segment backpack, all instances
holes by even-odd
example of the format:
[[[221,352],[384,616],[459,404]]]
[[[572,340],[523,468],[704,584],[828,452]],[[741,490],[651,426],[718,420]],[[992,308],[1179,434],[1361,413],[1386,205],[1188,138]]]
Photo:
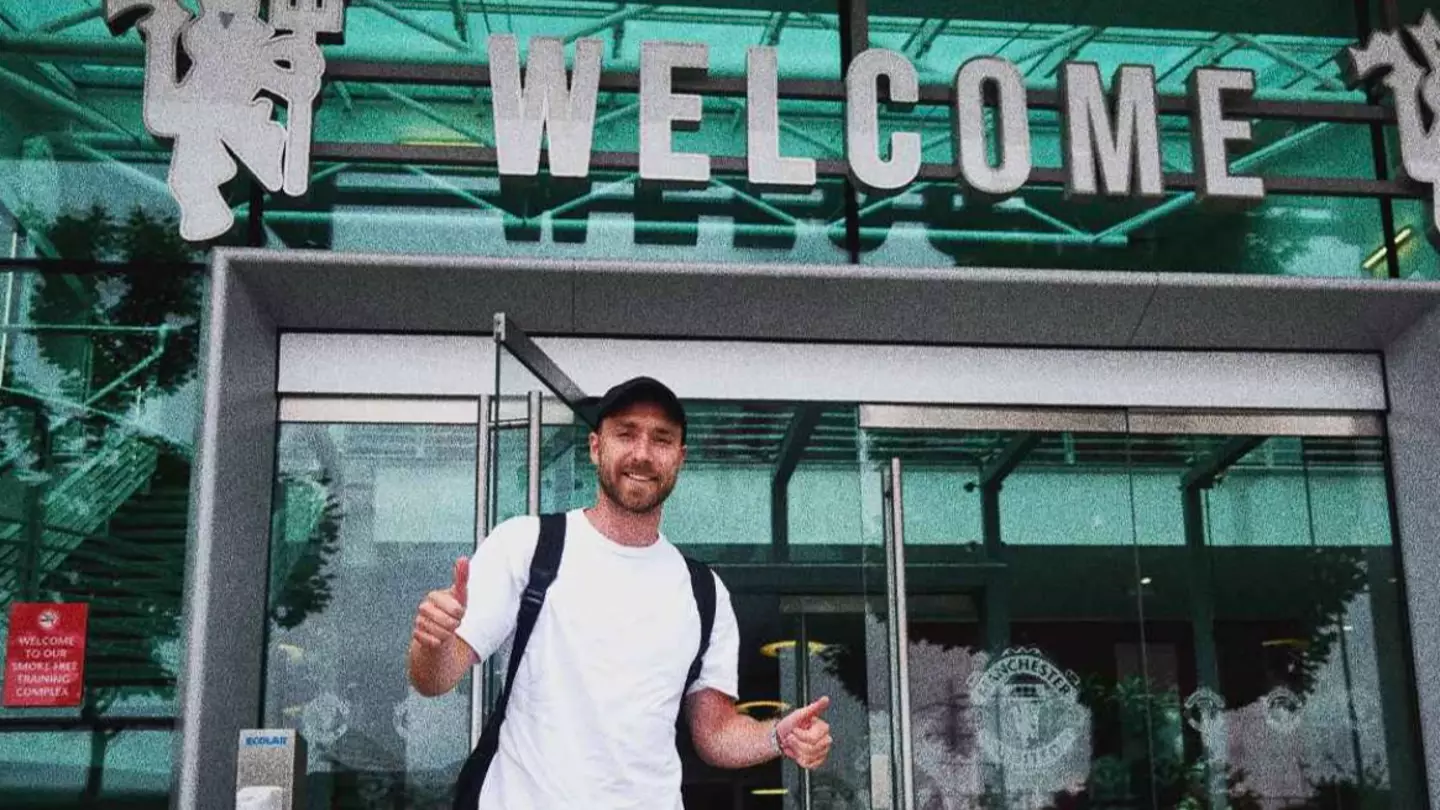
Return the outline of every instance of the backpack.
[[[476,810],[487,770],[498,749],[499,735],[521,659],[545,599],[545,594],[557,575],[565,540],[566,514],[540,515],[540,530],[536,548],[530,567],[527,584],[521,599],[504,688],[495,709],[487,719],[480,740],[462,767],[456,783],[453,810]],[[712,574],[706,565],[683,555],[689,570],[692,588],[701,621],[701,636],[698,650],[687,673],[680,712],[683,717],[684,695],[699,676],[713,626],[716,607],[716,590]],[[681,719],[677,716],[677,735]]]

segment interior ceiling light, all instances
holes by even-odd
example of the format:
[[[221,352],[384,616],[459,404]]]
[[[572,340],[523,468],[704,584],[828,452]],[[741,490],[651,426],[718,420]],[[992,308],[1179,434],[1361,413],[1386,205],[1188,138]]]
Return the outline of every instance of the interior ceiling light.
[[[1287,647],[1297,649],[1308,649],[1310,643],[1308,639],[1294,638],[1276,638],[1262,641],[1262,647],[1268,648],[1283,647]]]
[[[411,146],[469,147],[479,148],[479,144],[472,140],[464,138],[426,137],[417,137],[415,138],[403,138],[399,140],[400,145]]]
[[[1387,247],[1383,245],[1370,254],[1363,263],[1363,269],[1367,271],[1372,272],[1386,260]],[[1398,254],[1399,249],[1411,241],[1415,233],[1414,227],[1406,226],[1396,233],[1395,246]]]
[[[778,711],[783,711],[788,709],[790,705],[782,701],[774,700],[753,700],[736,704],[736,710],[743,712],[748,712],[755,709],[768,709]]]
[[[792,639],[772,642],[761,647],[760,652],[767,657],[778,658],[781,651],[793,650],[798,642]],[[811,655],[818,654],[828,649],[829,645],[815,641],[810,641],[808,647]]]
[[[751,794],[757,796],[783,796],[788,794],[788,788],[779,787],[777,788],[759,788],[751,790]]]

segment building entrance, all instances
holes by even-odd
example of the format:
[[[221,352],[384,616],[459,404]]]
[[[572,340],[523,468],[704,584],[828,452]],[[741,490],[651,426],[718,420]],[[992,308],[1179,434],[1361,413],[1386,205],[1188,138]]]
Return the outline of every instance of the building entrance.
[[[1421,806],[1423,792],[1381,422],[1375,413],[1016,408],[702,398],[689,401],[689,460],[667,507],[664,528],[671,541],[713,566],[732,593],[741,631],[740,708],[762,718],[828,694],[835,746],[829,763],[812,773],[778,762],[744,771],[717,771],[684,751],[686,808],[1080,808]],[[408,689],[403,662],[414,605],[490,527],[510,516],[583,507],[595,498],[582,390],[536,342],[501,317],[495,333],[494,386],[484,397],[281,397],[264,707],[267,725],[298,726],[310,739],[313,807],[440,807],[502,681],[506,657],[497,654],[451,695],[427,700]]]

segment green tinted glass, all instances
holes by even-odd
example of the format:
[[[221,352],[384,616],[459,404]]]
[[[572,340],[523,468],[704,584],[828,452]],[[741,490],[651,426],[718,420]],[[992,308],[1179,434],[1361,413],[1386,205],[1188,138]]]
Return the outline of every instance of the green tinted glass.
[[[193,270],[175,269],[146,275],[106,274],[70,276],[19,271],[0,275],[0,309],[8,323],[0,342],[4,366],[0,399],[0,622],[7,621],[12,601],[85,602],[91,606],[85,704],[92,714],[168,715],[174,712],[190,470],[198,408],[196,373],[202,278]],[[121,231],[120,239],[141,239],[139,231]]]
[[[173,748],[171,731],[128,730],[117,732],[25,732],[0,734],[0,803],[7,807],[33,808],[105,807],[120,810],[163,810],[169,806]]]
[[[1056,69],[1065,61],[1094,62],[1107,77],[1120,65],[1152,65],[1162,95],[1185,95],[1187,73],[1201,66],[1254,70],[1258,94],[1263,98],[1363,102],[1363,94],[1346,88],[1334,55],[1357,35],[1352,4],[1335,0],[1307,4],[1293,0],[1261,6],[1242,0],[1202,4],[1160,3],[1151,4],[1091,3],[1080,7],[1062,2],[1030,3],[1022,7],[992,2],[970,3],[958,14],[935,3],[882,0],[870,4],[870,39],[872,46],[897,49],[918,60],[922,81],[944,81],[952,78],[958,65],[978,55],[999,55],[1018,64],[1032,87],[1054,86]]]
[[[746,187],[730,168],[719,168],[711,187],[696,191],[638,190],[633,183],[637,106],[633,93],[601,93],[595,136],[596,153],[620,153],[625,168],[612,172],[598,160],[589,184],[498,182],[493,170],[359,162],[340,144],[489,146],[493,140],[486,89],[334,80],[327,83],[316,116],[315,186],[305,198],[266,197],[272,215],[253,233],[247,226],[251,184],[242,177],[221,189],[239,224],[218,242],[313,248],[526,255],[671,258],[677,245],[690,260],[846,262],[843,183],[832,175],[807,194],[770,194]],[[1359,36],[1352,4],[1331,0],[1316,4],[1122,4],[968,4],[961,15],[938,4],[885,1],[869,7],[869,44],[900,51],[917,64],[923,83],[947,84],[959,64],[978,55],[1000,55],[1019,64],[1032,91],[1051,91],[1064,61],[1093,61],[1106,77],[1120,64],[1153,66],[1162,95],[1181,98],[1189,72],[1202,65],[1253,70],[1262,100],[1360,104],[1365,97],[1343,85],[1337,54]],[[1357,276],[1374,246],[1382,243],[1374,204],[1362,200],[1272,199],[1247,222],[1223,213],[1194,217],[1198,230],[1223,234],[1217,245],[1187,242],[1186,194],[1173,194],[1163,203],[1055,203],[1050,189],[1028,188],[996,213],[914,183],[900,201],[861,199],[860,247],[867,263],[1093,267]],[[76,0],[39,5],[8,0],[0,5],[18,32],[1,46],[16,55],[0,76],[18,101],[0,114],[0,202],[13,216],[0,218],[0,232],[15,255],[87,257],[87,246],[49,235],[75,219],[140,217],[172,231],[178,211],[166,186],[170,145],[145,136],[140,107],[143,47],[134,29],[114,38],[91,6]],[[344,43],[325,46],[336,75],[407,63],[474,65],[484,63],[489,34],[514,34],[525,52],[531,36],[602,39],[607,71],[637,71],[641,41],[663,39],[705,42],[712,76],[740,78],[749,45],[775,46],[783,79],[840,79],[840,24],[833,4],[745,8],[556,2],[479,6],[352,4]],[[1275,177],[1366,179],[1374,174],[1367,126],[1259,120],[1253,144],[1233,148],[1234,170]],[[787,99],[781,102],[781,153],[824,159],[843,157],[842,103]],[[736,159],[746,152],[743,98],[706,93],[703,124],[694,132],[676,132],[676,148]],[[882,131],[921,131],[929,164],[950,165],[949,105],[922,105],[913,112],[883,116]],[[1031,112],[1036,167],[1060,168],[1061,119],[1053,110]],[[1182,115],[1161,119],[1165,170],[1179,175],[1191,170],[1188,124]],[[1341,220],[1340,249],[1306,230],[1324,216],[1322,206]],[[1413,2],[1398,9],[1405,20],[1419,17]],[[916,237],[936,243],[936,250],[914,247]],[[124,258],[114,250],[97,252],[105,261]]]
[[[787,261],[801,263],[832,263],[845,261],[843,228],[828,225],[844,216],[843,185],[830,181],[807,193],[760,196],[747,191],[742,179],[718,174],[708,188],[669,192],[637,184],[634,173],[596,172],[593,185],[533,184],[509,185],[490,171],[413,166],[347,168],[335,174],[305,202],[276,204],[265,212],[266,233],[270,246],[313,247],[352,251],[438,253],[547,258],[578,257],[617,259],[713,261]]]
[[[773,10],[765,3],[751,9],[696,5],[623,4],[562,1],[558,2],[527,2],[469,7],[459,14],[447,7],[352,6],[347,12],[346,42],[332,51],[339,59],[488,62],[487,39],[493,35],[516,36],[524,60],[531,37],[554,37],[570,43],[583,38],[598,38],[604,45],[602,65],[608,70],[635,72],[639,68],[641,43],[646,40],[701,41],[709,46],[710,72],[715,75],[744,76],[746,46],[765,44],[779,48],[782,68],[788,75],[833,78],[839,75],[838,22],[834,4],[816,0],[787,4],[786,10]]]
[[[170,265],[145,273],[51,274],[18,269],[0,275],[0,561],[0,639],[7,635],[11,604],[20,601],[88,604],[82,707],[0,709],[0,719],[42,731],[0,731],[0,806],[28,807],[89,805],[124,808],[165,807],[170,782],[171,718],[176,715],[190,478],[199,403],[196,374],[203,278],[196,268]],[[54,245],[140,256],[156,236],[153,223],[137,217],[119,222],[93,218],[64,221],[48,234]]]

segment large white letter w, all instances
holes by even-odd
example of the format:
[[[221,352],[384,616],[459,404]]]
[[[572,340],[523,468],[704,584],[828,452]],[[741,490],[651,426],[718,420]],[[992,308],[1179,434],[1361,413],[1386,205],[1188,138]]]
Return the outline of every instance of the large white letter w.
[[[530,40],[525,80],[522,84],[517,41],[513,35],[491,35],[488,42],[493,98],[494,130],[499,174],[533,176],[538,174],[542,134],[548,134],[550,172],[553,176],[581,178],[588,176],[603,45],[600,39],[583,39],[576,41],[573,85],[567,88],[563,41],[559,38],[537,37]]]

